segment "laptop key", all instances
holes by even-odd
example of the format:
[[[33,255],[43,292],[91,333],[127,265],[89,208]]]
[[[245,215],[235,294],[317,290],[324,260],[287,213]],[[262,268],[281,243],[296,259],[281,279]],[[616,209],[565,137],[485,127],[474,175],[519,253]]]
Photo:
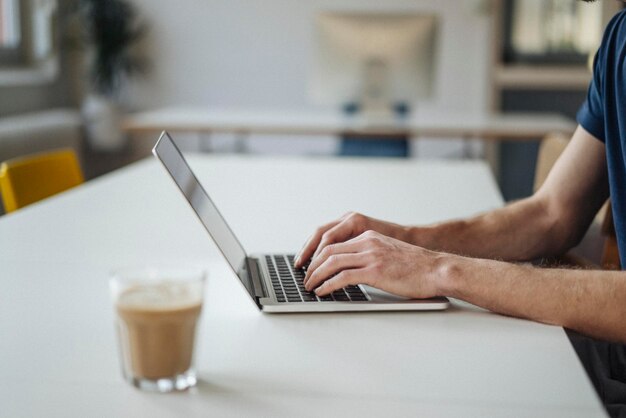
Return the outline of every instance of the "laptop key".
[[[351,298],[357,297],[359,296],[363,296],[363,293],[359,292],[358,293],[356,292],[347,292],[348,296]]]

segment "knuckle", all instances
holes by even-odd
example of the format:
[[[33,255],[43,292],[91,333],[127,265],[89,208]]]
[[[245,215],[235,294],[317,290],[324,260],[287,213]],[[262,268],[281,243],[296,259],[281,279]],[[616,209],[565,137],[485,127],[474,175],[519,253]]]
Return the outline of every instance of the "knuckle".
[[[374,249],[372,249],[366,252],[366,260],[367,258],[370,262],[374,262],[378,259],[379,255],[379,252]]]
[[[378,248],[380,245],[380,240],[378,237],[374,236],[368,236],[366,240],[367,240],[368,244],[374,249]]]
[[[375,273],[380,273],[382,270],[383,264],[379,261],[375,261],[371,266],[372,271]]]
[[[337,258],[338,258],[337,255],[336,255],[333,254],[328,256],[327,261],[328,263],[333,264],[337,262],[338,261]]]
[[[331,257],[333,253],[333,247],[332,245],[328,245],[324,247],[320,253],[321,256],[326,257]]]
[[[345,270],[341,272],[336,276],[336,281],[344,287],[346,285],[343,285],[351,280],[352,274],[349,270]]]
[[[322,236],[322,241],[329,242],[331,242],[333,237],[333,233],[330,231],[326,231]]]
[[[366,225],[363,219],[358,216],[353,216],[346,221],[350,228],[355,232],[361,231],[365,229]]]
[[[386,250],[384,246],[380,245],[379,246],[380,242],[379,241],[375,241],[375,246],[372,250],[376,257],[381,257],[385,255],[387,251]]]

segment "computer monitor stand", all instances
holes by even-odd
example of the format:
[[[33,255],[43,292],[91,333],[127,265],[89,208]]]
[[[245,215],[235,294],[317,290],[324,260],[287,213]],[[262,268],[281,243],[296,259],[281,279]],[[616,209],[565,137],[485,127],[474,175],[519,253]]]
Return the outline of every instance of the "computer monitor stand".
[[[399,124],[406,115],[408,109],[406,104],[399,104],[394,106],[390,105],[382,107],[365,107],[361,109],[358,105],[352,107],[356,111],[351,114],[358,118],[361,123],[368,127],[381,127],[384,132],[376,133],[344,133],[341,137],[341,141],[339,154],[342,156],[367,157],[399,157],[404,158],[408,157],[410,152],[409,146],[410,134],[394,128]],[[392,126],[394,129],[387,129]]]

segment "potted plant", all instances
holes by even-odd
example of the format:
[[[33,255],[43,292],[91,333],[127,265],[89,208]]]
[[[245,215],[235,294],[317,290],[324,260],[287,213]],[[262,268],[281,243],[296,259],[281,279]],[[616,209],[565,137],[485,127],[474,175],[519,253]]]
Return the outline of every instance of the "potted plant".
[[[147,72],[147,61],[132,51],[132,47],[146,34],[147,26],[138,19],[136,10],[127,0],[80,0],[79,4],[84,28],[83,32],[87,43],[87,58],[90,76],[89,89],[83,101],[82,108],[87,134],[91,147],[96,150],[113,151],[124,147],[126,139],[120,128],[121,115],[119,103],[119,93],[126,79]]]

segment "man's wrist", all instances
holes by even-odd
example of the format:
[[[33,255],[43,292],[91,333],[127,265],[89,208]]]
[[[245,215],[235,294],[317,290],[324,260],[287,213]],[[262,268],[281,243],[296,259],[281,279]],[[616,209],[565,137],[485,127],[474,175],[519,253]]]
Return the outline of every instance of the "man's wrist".
[[[446,296],[455,297],[458,293],[464,279],[464,272],[471,266],[467,265],[473,260],[461,256],[445,253],[441,253],[434,271],[434,284],[438,294],[442,296]]]

